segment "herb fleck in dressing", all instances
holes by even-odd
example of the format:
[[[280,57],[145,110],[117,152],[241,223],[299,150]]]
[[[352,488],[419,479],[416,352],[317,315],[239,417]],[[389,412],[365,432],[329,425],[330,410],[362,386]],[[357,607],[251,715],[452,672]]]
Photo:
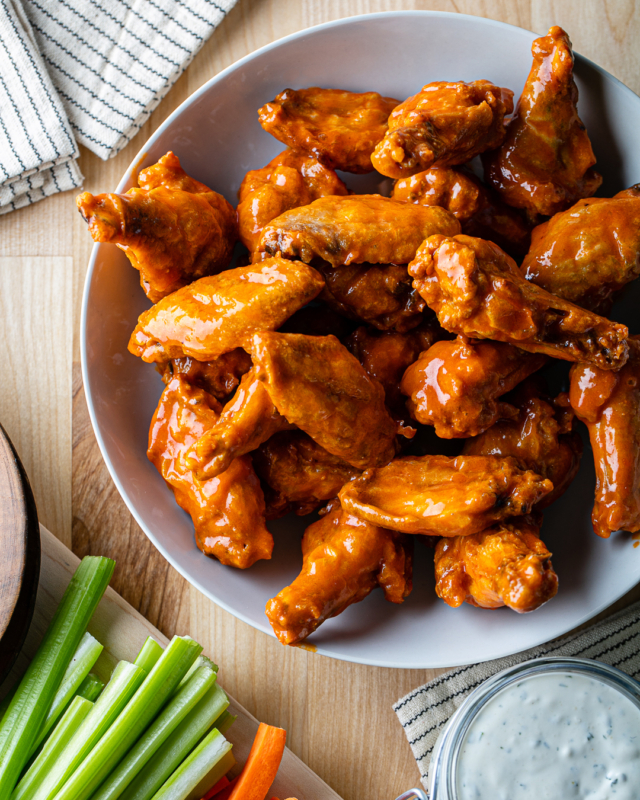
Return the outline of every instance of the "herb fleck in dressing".
[[[601,681],[576,673],[555,672],[547,675],[533,675],[510,684],[488,701],[471,722],[459,754],[456,785],[459,800],[567,800],[574,797],[592,800],[640,800],[640,707],[613,687]]]

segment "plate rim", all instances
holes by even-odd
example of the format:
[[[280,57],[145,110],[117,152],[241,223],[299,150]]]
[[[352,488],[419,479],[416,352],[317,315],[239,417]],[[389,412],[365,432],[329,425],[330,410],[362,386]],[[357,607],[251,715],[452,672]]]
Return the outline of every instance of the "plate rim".
[[[257,49],[237,60],[210,78],[191,94],[163,121],[137,152],[116,187],[115,192],[123,191],[140,169],[150,149],[176,119],[214,85],[226,79],[228,75],[262,55],[283,45],[312,33],[352,24],[357,21],[369,21],[387,17],[446,18],[453,20],[469,20],[492,27],[522,31],[536,38],[540,35],[526,28],[501,21],[475,15],[433,10],[396,10],[349,16],[308,27],[279,38]],[[83,289],[80,328],[81,371],[87,406],[93,430],[104,462],[120,496],[141,529],[154,546],[180,575],[210,600],[241,621],[275,639],[275,635],[268,624],[261,624],[230,605],[176,562],[139,514],[110,459],[97,419],[89,378],[87,359],[87,313],[93,275],[100,248],[106,247],[106,243],[94,243],[88,265]],[[527,651],[572,632],[597,616],[616,602],[639,583],[640,578],[615,597],[602,603],[551,635],[533,639],[525,650],[499,649],[472,662],[439,658],[436,652],[426,665],[422,660],[398,662],[391,659],[363,657],[346,653],[337,653],[309,643],[295,646],[335,660],[384,668],[403,669],[433,669],[454,668],[473,663],[482,663]],[[601,75],[638,99],[639,95],[598,64],[574,51],[574,55]]]

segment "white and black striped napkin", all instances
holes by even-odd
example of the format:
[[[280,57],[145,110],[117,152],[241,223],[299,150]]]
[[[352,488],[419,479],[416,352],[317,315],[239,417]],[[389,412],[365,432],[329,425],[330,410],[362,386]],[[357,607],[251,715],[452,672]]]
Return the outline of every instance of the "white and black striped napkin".
[[[394,709],[404,729],[420,771],[423,785],[428,788],[430,760],[437,738],[447,722],[471,691],[492,675],[516,664],[541,656],[568,656],[594,659],[618,668],[635,678],[640,678],[640,603],[636,603],[627,609],[581,632],[533,649],[505,658],[455,669],[412,691],[394,705]]]
[[[0,213],[34,202],[49,194],[79,186],[83,178],[74,159],[78,156],[76,140],[106,160],[118,153],[138,131],[236,0],[43,0],[0,0]]]

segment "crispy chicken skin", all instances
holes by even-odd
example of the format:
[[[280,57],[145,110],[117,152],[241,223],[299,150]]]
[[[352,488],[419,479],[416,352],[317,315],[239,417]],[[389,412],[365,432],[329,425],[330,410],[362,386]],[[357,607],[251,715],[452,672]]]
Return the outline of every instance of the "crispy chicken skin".
[[[490,240],[497,244],[515,259],[520,259],[527,253],[530,244],[531,228],[524,218],[521,212],[506,205],[495,192],[484,186],[475,175],[464,169],[433,167],[427,170],[395,182],[391,198],[399,201],[446,208],[460,221],[464,234]]]
[[[556,595],[558,587],[558,578],[551,564],[551,554],[539,537],[539,527],[529,516],[502,522],[477,534],[443,539],[436,546],[435,559],[436,593],[450,606],[457,608],[464,602],[483,608],[495,608],[506,606],[519,613],[532,612]]]
[[[424,317],[423,312],[426,308],[426,302],[412,286],[412,280],[405,265],[397,264],[357,264],[343,265],[334,268],[326,262],[316,263],[316,267],[324,276],[326,285],[321,297],[331,308],[349,318],[369,324],[382,331],[392,330],[405,332],[419,325]]]
[[[409,538],[363,521],[341,509],[338,502],[330,505],[325,515],[306,530],[302,541],[303,563],[301,572],[291,585],[286,587],[267,603],[266,614],[279,641],[283,644],[293,645],[305,639],[327,619],[341,613],[351,604],[362,600],[379,585],[390,602],[402,603],[412,589],[412,542]]]
[[[253,266],[235,268],[214,276],[203,278],[163,299],[140,316],[129,342],[129,351],[148,362],[164,362],[169,359],[190,356],[201,361],[210,361],[239,347],[247,335],[254,331],[278,328],[296,311],[316,297],[324,286],[324,281],[318,272],[302,263],[288,261],[277,257]]]
[[[389,118],[389,130],[375,149],[371,157],[374,167],[385,176],[397,179],[410,176],[433,166],[449,166],[466,163],[482,152],[499,147],[505,136],[504,117],[513,111],[513,91],[495,86],[485,79],[470,83],[458,82],[436,82],[425,85],[419,93],[409,98],[396,107]]]
[[[260,559],[271,559],[273,540],[264,523],[265,504],[262,490],[249,456],[235,459],[226,471],[214,479],[201,482],[184,465],[182,454],[218,419],[219,407],[217,401],[203,390],[188,383],[184,376],[178,375],[172,379],[164,389],[150,426],[148,457],[174,492],[177,503],[191,516],[195,529],[196,543],[203,552],[216,558],[223,564],[245,569]]]
[[[131,189],[125,194],[107,194],[95,195],[85,192],[77,196],[77,207],[88,224],[91,235],[96,242],[112,242],[124,251],[133,266],[140,271],[140,283],[152,303],[199,278],[216,273],[228,266],[237,236],[237,223],[235,210],[222,196],[187,175],[182,169],[178,158],[170,151],[154,165],[140,172],[138,179],[139,186]]]
[[[185,454],[185,463],[200,480],[210,479],[225,471],[234,459],[254,450],[274,434],[291,427],[285,418],[279,414],[262,382],[257,377],[253,368],[244,375],[236,392],[223,409],[216,423],[208,428]]]
[[[188,356],[172,359],[166,362],[157,364],[157,368],[161,374],[164,382],[168,384],[174,376],[183,375],[189,383],[203,389],[220,401],[229,396],[239,384],[242,377],[251,367],[251,358],[241,347],[222,355],[212,361],[202,362]]]
[[[573,56],[569,36],[559,27],[553,26],[546,36],[536,39],[532,46],[533,64],[513,118],[509,121],[505,140],[498,149],[483,156],[486,181],[499,192],[505,202],[514,207],[525,209],[532,218],[541,215],[549,216],[564,210],[581,198],[592,196],[603,180],[593,169],[595,158],[587,132],[577,113],[578,91],[573,78]]]
[[[396,459],[385,467],[368,469],[362,475],[343,487],[338,496],[344,509],[373,524],[382,525],[392,530],[436,536],[464,536],[479,532],[491,525],[511,517],[529,513],[533,505],[553,489],[552,483],[530,470],[523,470],[514,458],[501,458],[494,456],[460,456],[453,458],[436,455],[418,457],[410,456]]]
[[[324,197],[305,206],[287,211],[264,228],[258,247],[257,259],[280,252],[285,258],[296,258],[308,263],[315,258],[320,258],[335,266],[364,263],[381,264],[406,264],[413,259],[420,244],[428,236],[438,233],[452,236],[460,232],[460,223],[444,209],[397,202],[379,195],[355,195],[347,197]]]
[[[260,124],[266,131],[291,148],[312,154],[327,167],[354,173],[372,172],[371,153],[387,131],[387,122],[389,115],[399,101],[392,98],[384,97],[375,92],[355,93],[340,90],[312,87],[299,90],[287,89],[276,96],[275,100],[264,105],[258,112]]]
[[[483,433],[466,441],[463,454],[480,455],[513,456],[520,463],[552,482],[554,487],[552,492],[542,498],[536,506],[536,510],[541,510],[557,500],[567,489],[577,474],[583,449],[581,437],[573,429],[574,415],[569,405],[569,397],[565,392],[553,400],[544,396],[535,385],[535,381],[527,381],[518,388],[510,399],[517,407],[517,416],[499,421]]]
[[[640,337],[635,336],[629,339],[630,357],[626,365],[617,373],[606,372],[585,364],[576,364],[571,371],[570,400],[577,417],[587,425],[594,456],[596,479],[595,502],[592,515],[593,528],[600,537],[608,538],[612,532],[622,529],[631,532],[640,531]]]
[[[429,349],[444,333],[435,320],[429,320],[408,332],[381,332],[362,326],[355,331],[346,342],[346,346],[358,359],[370,376],[381,383],[385,391],[386,404],[398,415],[406,414],[404,398],[400,389],[400,382],[407,368],[416,361],[421,353]]]
[[[412,417],[421,424],[433,425],[438,438],[448,439],[475,436],[490,428],[500,418],[513,416],[517,413],[515,408],[499,399],[527,377],[544,365],[547,359],[544,355],[528,353],[510,344],[488,340],[472,342],[460,337],[452,341],[437,341],[405,371],[399,388],[408,397],[407,406]]]
[[[251,354],[257,379],[262,381],[276,408],[288,421],[302,430],[329,452],[359,469],[387,464],[395,455],[395,437],[398,427],[385,407],[383,387],[370,377],[358,361],[334,336],[315,337],[262,331],[248,338],[245,347]]]
[[[544,353],[563,360],[587,362],[603,369],[620,369],[628,358],[628,329],[564,300],[525,280],[514,261],[496,245],[478,238],[461,235],[453,238],[433,235],[423,243],[409,269],[416,288],[436,314],[441,325],[447,330],[473,338],[507,341],[531,352]]]
[[[281,432],[273,436],[253,453],[253,461],[256,472],[263,483],[267,505],[266,515],[268,519],[282,516],[292,510],[299,515],[311,513],[323,503],[336,497],[342,486],[361,472],[357,469],[328,452],[301,430]]]
[[[268,223],[288,210],[306,205],[319,198],[330,195],[348,195],[349,191],[333,170],[326,168],[311,154],[297,152],[287,149],[274,158],[266,167],[248,172],[243,180],[238,193],[239,203],[237,210],[239,229],[239,237],[252,254],[256,249],[263,229]]]
[[[592,198],[580,200],[568,210],[557,214],[533,230],[531,247],[521,266],[525,278],[552,293],[583,307],[605,313],[609,311],[615,293],[640,275],[640,184],[609,198]]]

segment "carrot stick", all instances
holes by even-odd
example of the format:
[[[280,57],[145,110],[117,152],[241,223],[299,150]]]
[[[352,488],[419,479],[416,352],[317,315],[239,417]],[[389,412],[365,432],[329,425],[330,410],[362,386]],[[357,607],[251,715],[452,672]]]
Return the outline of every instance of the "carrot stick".
[[[287,731],[261,722],[246,762],[227,800],[266,800],[267,794],[275,778],[284,752]]]
[[[229,800],[229,797],[238,780],[239,776],[229,782],[227,786],[220,790],[218,792],[214,797],[214,800]]]
[[[230,781],[225,774],[208,792],[207,792],[201,800],[210,800],[217,794],[230,785]]]

